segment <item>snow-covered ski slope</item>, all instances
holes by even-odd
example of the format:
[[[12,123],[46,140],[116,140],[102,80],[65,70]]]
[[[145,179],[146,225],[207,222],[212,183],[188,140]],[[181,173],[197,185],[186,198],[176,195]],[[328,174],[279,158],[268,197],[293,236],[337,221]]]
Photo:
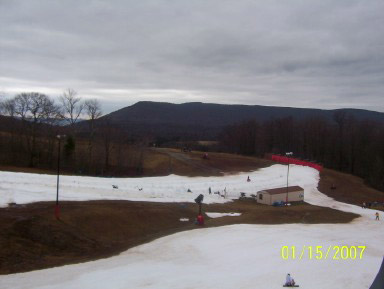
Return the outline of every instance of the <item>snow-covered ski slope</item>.
[[[291,166],[289,181],[290,185],[301,185],[305,190],[305,200],[312,204],[333,208],[344,211],[357,213],[363,216],[348,224],[323,224],[319,225],[299,224],[271,225],[238,225],[196,230],[174,234],[131,249],[115,257],[91,262],[19,274],[0,276],[0,288],[37,288],[41,289],[56,288],[72,289],[77,288],[109,288],[114,289],[143,288],[197,288],[201,289],[216,288],[263,288],[267,289],[282,288],[286,273],[290,273],[302,288],[319,289],[360,288],[369,288],[380,266],[384,251],[384,222],[374,220],[374,211],[338,202],[320,193],[317,189],[319,177],[317,170],[299,166]],[[221,202],[226,201],[217,195],[208,195],[208,187],[214,192],[226,190],[229,197],[238,198],[240,191],[251,195],[261,189],[286,186],[286,166],[275,165],[255,172],[221,177],[193,178],[174,176],[154,178],[126,179],[110,179],[75,177],[67,176],[61,178],[60,195],[62,200],[79,200],[116,199],[165,202],[174,201],[192,201],[200,192],[205,195],[204,202]],[[23,203],[54,200],[56,180],[53,176],[0,172],[0,205],[4,206],[10,202]],[[336,260],[332,258],[335,252],[331,251],[327,259],[309,259],[308,253],[299,260],[299,256],[294,260],[283,260],[281,256],[281,246],[296,246],[297,256],[304,246],[344,246],[366,246],[362,259],[348,260]],[[111,185],[117,185],[120,189],[113,189]],[[251,182],[245,182],[249,174]]]
[[[76,201],[93,200],[126,200],[160,202],[192,202],[200,194],[205,194],[204,203],[221,203],[227,201],[214,192],[220,192],[223,196],[227,191],[227,198],[238,198],[241,192],[252,194],[261,189],[272,188],[286,185],[287,168],[282,165],[276,165],[256,172],[220,177],[195,177],[191,178],[173,175],[162,177],[130,178],[108,178],[65,176],[60,176],[60,200]],[[7,172],[0,172],[0,189],[1,195],[0,206],[6,206],[10,201],[20,204],[40,201],[54,201],[56,197],[56,175],[43,175]],[[290,173],[290,185],[303,185],[310,184],[316,181],[317,176],[313,171],[297,165]],[[252,182],[245,182],[249,175]],[[210,186],[212,194],[208,194]],[[113,185],[119,188],[114,190]]]

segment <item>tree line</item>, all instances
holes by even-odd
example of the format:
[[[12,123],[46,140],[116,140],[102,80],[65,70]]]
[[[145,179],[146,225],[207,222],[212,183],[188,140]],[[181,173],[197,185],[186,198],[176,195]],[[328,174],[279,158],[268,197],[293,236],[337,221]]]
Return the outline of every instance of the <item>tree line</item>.
[[[54,170],[57,166],[58,146],[58,135],[65,135],[61,142],[62,168],[69,173],[93,175],[117,175],[121,174],[138,175],[142,169],[142,151],[132,144],[133,142],[125,132],[111,125],[107,119],[101,121],[102,111],[100,103],[97,99],[91,99],[83,100],[74,89],[67,89],[56,101],[48,95],[37,92],[20,93],[10,98],[1,97],[0,104],[1,119],[0,124],[0,165],[26,167]],[[79,122],[84,119],[89,121]]]
[[[223,130],[219,138],[223,149],[229,152],[262,157],[269,153],[274,153],[283,155],[287,152],[293,152],[295,157],[321,163],[326,167],[349,173],[363,178],[366,183],[380,190],[384,191],[384,123],[365,120],[356,120],[353,116],[338,110],[333,116],[332,120],[320,117],[314,117],[298,120],[291,117],[276,119],[264,122],[249,121],[229,126]]]

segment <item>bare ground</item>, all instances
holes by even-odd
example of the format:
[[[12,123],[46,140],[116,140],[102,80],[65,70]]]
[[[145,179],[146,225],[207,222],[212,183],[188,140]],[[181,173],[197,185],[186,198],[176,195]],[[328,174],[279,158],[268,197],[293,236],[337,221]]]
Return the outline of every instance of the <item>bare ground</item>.
[[[185,176],[219,176],[230,173],[246,172],[269,166],[274,163],[272,161],[258,158],[224,153],[209,153],[207,160],[203,158],[204,153],[196,151],[190,152],[181,152],[180,150],[174,149],[157,148],[152,150],[148,155],[152,160],[154,156],[158,160],[162,158],[164,162],[157,162],[155,169],[158,175],[175,174]],[[167,161],[164,161],[165,156]],[[149,166],[148,161],[146,166]]]
[[[269,160],[232,154],[222,153],[209,153],[209,159],[203,159],[204,153],[195,151],[191,152],[180,152],[180,150],[163,148],[150,148],[144,150],[143,157],[142,177],[151,176],[165,176],[171,174],[175,174],[183,176],[219,176],[228,173],[246,172],[271,165],[273,162]],[[0,170],[17,172],[54,174],[58,173],[56,168],[48,169],[12,166],[0,164]],[[61,174],[71,175],[62,169]],[[130,176],[119,173],[119,177]]]
[[[9,208],[0,209],[0,274],[6,274],[46,268],[62,265],[88,261],[113,256],[131,247],[148,242],[154,239],[177,232],[199,228],[193,223],[197,213],[197,205],[190,203],[159,203],[116,201],[93,201],[91,202],[63,202],[61,210],[61,220],[55,220],[54,215],[54,202],[44,202]],[[346,223],[358,216],[326,208],[312,206],[304,203],[285,208],[279,208],[258,204],[253,200],[241,200],[226,204],[205,205],[202,210],[212,212],[239,212],[243,214],[239,217],[226,217],[211,219],[207,217],[205,227],[210,227],[234,224],[328,223]],[[181,222],[179,218],[189,218],[189,222]]]
[[[320,180],[318,188],[321,192],[337,200],[338,201],[356,205],[361,206],[363,202],[368,203],[378,202],[383,203],[384,201],[384,192],[379,191],[365,185],[362,179],[351,175],[328,169],[324,169],[320,175]],[[384,207],[382,206],[376,206],[371,208],[384,211]]]

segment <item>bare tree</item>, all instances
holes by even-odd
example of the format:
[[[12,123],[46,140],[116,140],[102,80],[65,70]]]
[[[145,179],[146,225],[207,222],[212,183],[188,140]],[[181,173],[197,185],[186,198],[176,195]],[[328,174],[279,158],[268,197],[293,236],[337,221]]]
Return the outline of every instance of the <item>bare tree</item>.
[[[15,103],[14,99],[8,99],[3,102],[2,105],[3,114],[6,115],[13,117],[15,116]]]
[[[84,104],[81,100],[81,98],[76,96],[77,92],[74,90],[69,88],[60,96],[61,108],[61,112],[60,114],[62,119],[64,119],[72,126],[76,123],[84,108]]]
[[[337,139],[338,137],[337,146],[338,167],[339,170],[343,170],[345,154],[344,156],[344,143],[345,131],[347,120],[347,114],[345,111],[341,110],[336,110],[333,115],[333,119],[337,125],[337,132],[338,130]]]
[[[14,106],[14,114],[19,117],[24,121],[25,120],[27,120],[29,109],[30,111],[31,103],[31,98],[29,93],[22,93],[17,95],[16,95],[14,99],[13,98]]]
[[[113,145],[114,128],[111,125],[109,119],[107,119],[102,122],[101,127],[100,129],[103,142],[104,152],[104,162],[103,175],[104,175],[109,171],[110,163],[110,155]]]
[[[0,93],[0,115],[3,115],[4,111],[4,104],[3,95],[4,94]]]
[[[37,132],[38,134],[40,124],[44,124],[57,117],[58,108],[50,98],[44,94],[33,92],[28,93],[22,93],[17,95],[12,99],[6,101],[5,106],[7,113],[12,116],[18,116],[22,122],[22,132],[25,137],[27,147],[30,157],[30,166],[34,166],[35,160],[37,153]]]
[[[54,103],[52,99],[51,99],[47,96],[43,94],[37,93],[30,93],[29,96],[30,97],[29,106],[30,117],[33,122],[34,123],[47,122],[51,119],[56,117],[58,112],[58,108]]]
[[[93,142],[95,130],[95,120],[102,116],[101,106],[98,100],[96,99],[92,99],[85,101],[84,105],[86,114],[88,117],[89,127],[89,131],[88,152],[88,159],[89,165],[91,168],[92,164],[92,160]]]
[[[86,113],[90,121],[91,120],[95,120],[100,117],[102,116],[101,106],[99,101],[96,99],[90,99],[86,101],[85,101],[84,105],[85,107]]]

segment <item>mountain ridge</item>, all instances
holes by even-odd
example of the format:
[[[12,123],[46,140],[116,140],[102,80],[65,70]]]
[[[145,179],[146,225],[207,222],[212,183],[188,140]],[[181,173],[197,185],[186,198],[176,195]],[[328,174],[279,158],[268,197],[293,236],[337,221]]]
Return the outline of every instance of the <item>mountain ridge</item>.
[[[313,117],[318,117],[333,121],[334,113],[339,112],[342,114],[352,116],[358,120],[365,120],[384,122],[384,113],[369,110],[348,108],[328,110],[323,109],[268,106],[256,105],[242,105],[220,104],[196,102],[190,102],[179,104],[164,102],[141,101],[129,106],[125,107],[104,116],[98,121],[106,121],[129,131],[134,135],[150,134],[156,136],[169,137],[184,136],[188,138],[194,138],[198,136],[209,139],[214,139],[224,127],[230,125],[250,120],[254,120],[259,122],[263,122],[278,118],[282,118],[291,117],[298,120]]]

